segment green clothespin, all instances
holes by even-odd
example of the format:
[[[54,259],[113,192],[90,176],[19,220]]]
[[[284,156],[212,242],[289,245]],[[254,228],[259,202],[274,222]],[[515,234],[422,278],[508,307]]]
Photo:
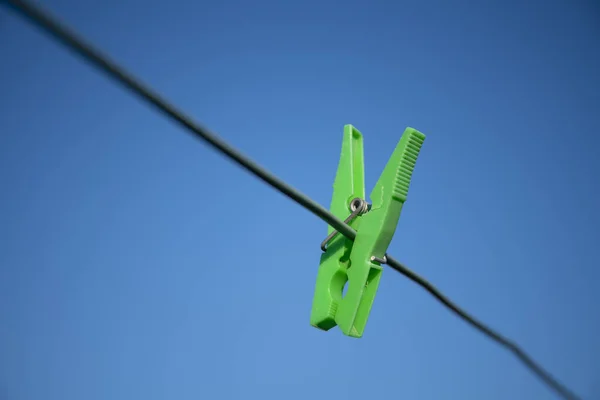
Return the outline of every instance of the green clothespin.
[[[406,200],[412,174],[419,152],[426,136],[410,127],[406,129],[370,195],[372,205],[367,204],[365,197],[363,140],[362,134],[351,125],[345,125],[341,154],[333,189],[333,193],[330,211],[358,232],[354,242],[337,233],[333,227],[328,227],[328,236],[321,245],[322,253],[316,284],[311,315],[311,325],[324,330],[328,330],[338,325],[343,333],[349,336],[358,338],[362,336],[371,310],[381,277],[382,265],[386,263],[385,254],[395,232],[403,205]],[[344,296],[343,291],[346,283],[348,287]]]

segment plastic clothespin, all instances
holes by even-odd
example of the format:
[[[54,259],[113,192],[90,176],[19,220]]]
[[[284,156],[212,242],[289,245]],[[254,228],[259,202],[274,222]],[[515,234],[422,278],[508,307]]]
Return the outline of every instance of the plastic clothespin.
[[[382,265],[386,263],[385,254],[395,232],[403,205],[406,200],[411,178],[425,135],[412,128],[406,129],[370,195],[372,204],[367,204],[365,197],[363,140],[362,134],[351,125],[345,125],[341,154],[333,189],[333,193],[330,211],[357,231],[354,242],[335,231],[333,227],[329,226],[328,235],[321,246],[322,254],[316,283],[311,315],[311,325],[323,330],[328,330],[338,325],[344,334],[353,337],[362,337],[374,300],[381,277]],[[347,285],[346,295],[342,295],[345,285]]]

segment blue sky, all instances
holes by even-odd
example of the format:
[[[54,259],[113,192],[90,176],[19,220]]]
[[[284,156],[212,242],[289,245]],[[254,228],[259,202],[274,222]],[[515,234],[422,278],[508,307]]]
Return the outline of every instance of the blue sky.
[[[0,399],[14,400],[247,399],[552,399],[557,398],[511,355],[455,317],[422,290],[390,269],[385,271],[364,337],[358,340],[309,327],[309,317],[325,224],[221,157],[3,8],[0,12],[0,249]],[[600,7],[592,1],[405,2],[261,1],[47,0],[40,3],[222,137],[325,206],[329,204],[344,124],[352,123],[364,133],[368,192],[407,125],[428,134],[390,253],[433,282],[464,307],[523,346],[550,371],[586,399],[600,398],[600,335],[598,247],[600,212],[597,207],[600,141]]]

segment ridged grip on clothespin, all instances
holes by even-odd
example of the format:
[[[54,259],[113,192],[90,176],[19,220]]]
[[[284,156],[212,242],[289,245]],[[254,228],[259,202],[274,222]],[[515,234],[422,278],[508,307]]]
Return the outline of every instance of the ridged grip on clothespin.
[[[335,317],[339,302],[342,298],[343,289],[348,279],[346,273],[352,242],[339,233],[328,242],[326,251],[322,254],[316,283],[311,314],[311,325],[324,330],[328,330],[336,326]],[[345,125],[341,153],[333,188],[333,192],[330,210],[337,218],[344,220],[350,213],[349,203],[355,198],[365,199],[363,138],[361,133],[351,125]],[[354,229],[358,228],[360,217],[348,222]],[[332,234],[335,228],[328,226],[328,234]]]
[[[381,277],[382,267],[379,261],[384,258],[397,226],[403,205],[406,200],[412,175],[425,135],[415,129],[407,128],[395,149],[370,196],[372,203],[371,210],[361,218],[360,225],[350,254],[350,264],[347,271],[348,279],[348,287],[347,292],[337,308],[336,321],[343,333],[353,337],[361,337],[364,331]]]

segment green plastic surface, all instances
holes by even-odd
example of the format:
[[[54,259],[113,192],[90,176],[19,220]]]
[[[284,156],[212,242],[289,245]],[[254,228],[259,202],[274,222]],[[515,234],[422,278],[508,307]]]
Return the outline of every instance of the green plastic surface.
[[[403,205],[406,200],[411,178],[425,135],[412,128],[407,128],[400,140],[370,195],[372,203],[368,212],[352,221],[351,225],[357,232],[354,243],[339,234],[332,239],[321,259],[316,285],[310,324],[324,330],[329,330],[337,324],[343,333],[352,337],[362,337],[371,310],[381,277],[382,267],[379,262],[371,258],[383,259],[396,229]],[[353,126],[347,125],[344,130],[344,136],[340,161],[335,179],[331,210],[339,219],[344,219],[350,214],[349,203],[355,197],[364,198],[364,166],[362,136]],[[342,297],[345,282],[348,284],[346,294]],[[332,232],[333,228],[329,227],[328,233]]]
[[[311,315],[311,325],[324,330],[328,330],[336,326],[335,317],[339,302],[342,300],[342,291],[348,279],[346,271],[353,242],[338,233],[328,244],[327,251],[322,254],[316,284]],[[330,210],[335,216],[343,220],[351,213],[349,205],[352,199],[358,197],[365,199],[364,168],[363,138],[361,133],[351,125],[345,125],[341,154],[333,187],[333,193]],[[361,216],[350,222],[352,229],[357,230]],[[332,233],[334,228],[328,225],[328,234]]]

